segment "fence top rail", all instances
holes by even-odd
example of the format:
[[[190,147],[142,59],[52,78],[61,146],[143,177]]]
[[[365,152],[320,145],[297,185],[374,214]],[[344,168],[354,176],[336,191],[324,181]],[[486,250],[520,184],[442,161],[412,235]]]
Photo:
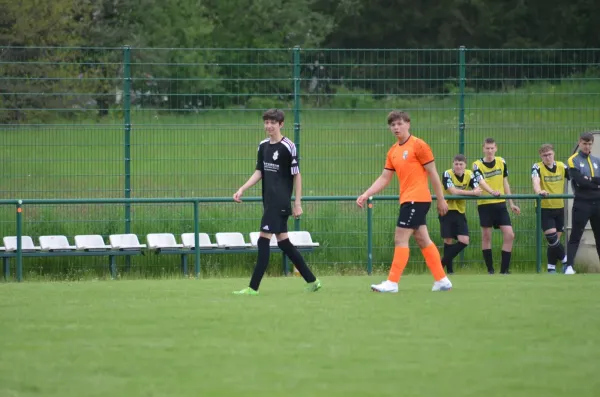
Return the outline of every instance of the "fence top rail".
[[[304,48],[298,45],[290,47],[265,47],[247,48],[225,47],[136,47],[128,45],[117,47],[73,46],[0,46],[0,50],[17,49],[59,49],[66,50],[70,49],[83,50],[121,50],[125,49],[146,50],[165,50],[188,51],[208,50],[209,51],[244,51],[248,52],[257,51],[286,51],[296,49],[311,51],[321,51],[325,52],[334,51],[345,51],[350,52],[367,51],[369,52],[382,51],[386,52],[399,51],[425,52],[466,50],[471,51],[492,51],[505,52],[512,51],[529,52],[533,51],[542,52],[575,51],[595,51],[600,50],[600,47],[584,48],[572,48],[568,47],[560,48],[482,48],[461,46],[445,48],[407,48],[403,47],[393,48],[330,48],[308,47]]]
[[[0,199],[0,205],[17,205],[36,204],[40,205],[51,204],[113,204],[136,203],[208,203],[233,202],[232,197],[186,197],[182,198],[88,198],[66,199]],[[445,196],[446,200],[459,200],[463,199],[468,200],[512,199],[526,199],[531,200],[536,199],[571,199],[575,197],[571,194],[563,194],[551,195],[544,197],[533,194],[514,194],[496,197],[488,196]],[[358,196],[308,196],[302,198],[302,201],[308,202],[327,201],[355,201]],[[372,196],[373,201],[385,201],[398,200],[398,196],[392,195]],[[247,197],[242,200],[248,202],[258,202],[262,201],[262,197]],[[433,200],[437,199],[435,195],[432,195]]]

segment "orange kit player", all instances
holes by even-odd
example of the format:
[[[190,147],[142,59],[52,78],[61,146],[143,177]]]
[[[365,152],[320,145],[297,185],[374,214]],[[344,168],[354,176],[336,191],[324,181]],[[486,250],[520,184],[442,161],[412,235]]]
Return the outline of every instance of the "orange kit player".
[[[409,258],[409,238],[413,235],[435,280],[432,291],[447,291],[453,287],[446,275],[442,265],[439,251],[430,238],[426,224],[426,215],[431,205],[432,199],[428,186],[428,177],[431,183],[437,198],[438,213],[442,216],[448,212],[448,206],[444,198],[442,185],[435,166],[433,153],[428,145],[422,140],[411,135],[410,130],[410,117],[408,113],[401,111],[392,111],[387,118],[389,128],[399,141],[388,152],[384,170],[380,177],[357,199],[357,205],[362,208],[369,197],[383,190],[391,181],[395,172],[398,176],[400,195],[400,208],[395,235],[395,247],[393,260],[387,281],[371,286],[372,291],[394,293],[398,292],[398,283]]]

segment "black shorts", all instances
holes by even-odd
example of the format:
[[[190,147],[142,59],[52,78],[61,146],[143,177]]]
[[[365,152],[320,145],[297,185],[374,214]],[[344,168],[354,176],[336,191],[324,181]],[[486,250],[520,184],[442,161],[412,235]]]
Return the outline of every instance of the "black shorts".
[[[456,210],[451,210],[445,215],[439,217],[440,223],[440,230],[442,239],[448,238],[457,239],[457,236],[461,235],[468,236],[468,227],[467,220],[465,214],[461,213]]]
[[[262,232],[274,234],[284,233],[288,233],[288,226],[287,226],[289,217],[291,214],[291,208],[282,209],[280,208],[268,209],[270,208],[265,208],[261,222],[260,229]]]
[[[564,208],[556,209],[549,209],[541,208],[541,220],[542,230],[545,231],[556,227],[557,232],[564,232]]]
[[[426,216],[432,203],[428,202],[406,202],[400,205],[399,216],[397,222],[397,226],[401,228],[416,229],[423,225],[426,225]]]
[[[486,228],[492,227],[497,229],[501,226],[510,226],[512,225],[508,210],[505,202],[501,203],[497,203],[478,205],[478,210],[480,221],[480,226]]]

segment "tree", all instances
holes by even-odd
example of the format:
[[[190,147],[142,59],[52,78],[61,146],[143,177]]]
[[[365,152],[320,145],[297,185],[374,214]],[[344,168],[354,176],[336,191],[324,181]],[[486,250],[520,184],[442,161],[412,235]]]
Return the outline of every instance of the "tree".
[[[0,107],[10,110],[0,113],[0,122],[4,123],[18,121],[45,120],[54,117],[51,113],[42,109],[49,108],[65,113],[70,111],[73,99],[72,90],[77,67],[72,63],[78,56],[78,50],[72,47],[79,44],[85,18],[85,5],[67,0],[58,0],[51,2],[40,0],[25,0],[18,2],[0,0],[0,9],[4,10],[0,17],[0,60],[4,63],[0,71]],[[66,48],[43,48],[40,46],[58,46],[60,44]]]

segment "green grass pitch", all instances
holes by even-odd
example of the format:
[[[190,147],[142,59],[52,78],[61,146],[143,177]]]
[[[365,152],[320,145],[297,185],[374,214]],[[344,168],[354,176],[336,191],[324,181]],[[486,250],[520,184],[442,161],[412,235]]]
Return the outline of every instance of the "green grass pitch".
[[[131,397],[172,396],[430,396],[435,395],[468,397],[596,396],[600,387],[597,368],[600,302],[596,299],[600,278],[593,275],[521,275],[503,276],[463,275],[453,277],[455,289],[446,293],[431,293],[432,277],[409,275],[402,279],[400,293],[393,295],[371,293],[368,285],[381,281],[380,277],[323,277],[324,288],[316,293],[305,293],[301,278],[265,278],[259,297],[233,296],[230,291],[246,286],[248,279],[124,281],[107,282],[3,284],[0,289],[0,397],[126,396]]]

